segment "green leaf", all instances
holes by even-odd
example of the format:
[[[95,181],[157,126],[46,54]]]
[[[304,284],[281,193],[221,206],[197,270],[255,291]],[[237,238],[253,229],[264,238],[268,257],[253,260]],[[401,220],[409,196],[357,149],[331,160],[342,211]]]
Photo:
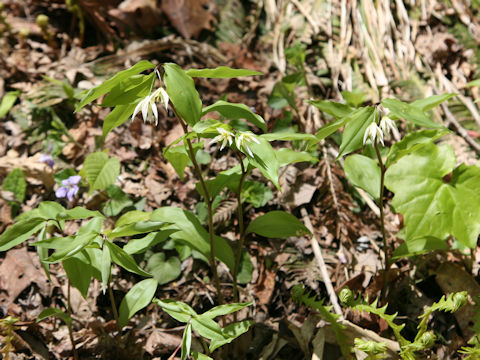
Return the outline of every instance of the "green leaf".
[[[187,152],[184,145],[180,145],[175,147],[169,148],[164,154],[165,158],[171,163],[179,177],[183,182],[184,176],[184,172],[187,165],[190,160]]]
[[[107,288],[110,281],[111,269],[111,258],[110,251],[108,246],[103,246],[102,252],[101,265],[101,277],[103,294],[105,294]]]
[[[80,102],[76,107],[75,112],[77,112],[86,105],[96,99],[110,91],[117,85],[123,81],[139,73],[148,69],[152,69],[156,66],[148,61],[142,60],[135,65],[128,69],[119,72],[111,78],[105,81],[101,84],[89,90],[83,97]]]
[[[416,107],[425,112],[430,110],[437,106],[443,102],[457,95],[452,93],[451,93],[447,93],[445,94],[437,95],[433,95],[427,98],[417,100],[411,103],[412,106]]]
[[[192,357],[193,355],[194,360],[213,360],[212,358],[204,354],[196,352],[192,352]]]
[[[64,321],[67,324],[71,324],[72,320],[70,316],[59,309],[55,308],[48,308],[44,310],[37,316],[36,322],[39,322],[49,317],[57,317]]]
[[[128,120],[133,113],[136,107],[137,103],[122,105],[117,105],[105,118],[103,123],[102,130],[103,139],[105,139],[109,132],[116,128],[120,126]]]
[[[480,167],[470,166],[461,165],[453,171],[456,161],[453,150],[448,146],[437,147],[434,143],[428,143],[403,157],[389,168],[386,173],[385,184],[395,194],[392,203],[396,211],[404,215],[404,227],[399,235],[408,242],[414,239],[422,237],[432,237],[444,240],[449,234],[455,236],[460,243],[471,248],[475,246],[480,230],[480,195],[477,190],[480,182]],[[450,182],[445,176],[452,172]]]
[[[131,236],[150,232],[159,230],[167,224],[165,222],[147,221],[140,221],[138,222],[129,224],[118,227],[107,233],[108,238],[111,239],[122,237]]]
[[[425,143],[429,143],[451,132],[447,130],[443,130],[433,129],[431,130],[422,130],[418,131],[408,134],[400,141],[392,145],[389,152],[387,156],[386,166],[387,168],[402,157],[414,151],[425,144]]]
[[[272,133],[260,135],[261,138],[263,138],[268,141],[275,141],[280,140],[284,141],[305,140],[311,143],[317,143],[318,141],[317,137],[315,135],[309,134],[299,133],[285,132],[280,132]]]
[[[187,323],[187,324],[184,331],[182,339],[181,356],[181,360],[183,360],[187,359],[190,355],[192,336],[192,327],[191,323]]]
[[[440,124],[438,124],[430,120],[430,119],[420,107],[423,106],[421,102],[418,108],[412,104],[408,104],[397,99],[390,98],[392,99],[385,99],[382,101],[382,105],[390,110],[389,116],[393,119],[395,117],[404,119],[409,121],[416,125],[425,127],[430,128],[445,128]],[[424,105],[428,107],[428,103]]]
[[[82,170],[90,186],[90,191],[99,190],[103,190],[116,181],[120,173],[120,163],[118,159],[114,157],[109,158],[108,155],[102,152],[97,152],[88,155],[85,160]]]
[[[27,219],[17,222],[11,226],[0,235],[0,251],[6,251],[15,246],[25,241],[32,235],[36,233],[42,229],[45,225],[45,219],[41,218],[33,218],[31,219]]]
[[[23,172],[20,168],[15,168],[6,176],[3,182],[2,187],[3,190],[12,192],[16,199],[21,203],[25,200],[26,186],[27,186]]]
[[[234,193],[236,193],[238,189],[238,185],[241,175],[236,173],[228,174],[223,173],[219,173],[214,179],[206,180],[205,183],[206,187],[211,199],[213,199],[228,185],[235,183],[237,186]],[[205,197],[201,183],[197,181],[196,188],[199,194]]]
[[[0,119],[2,118],[8,113],[15,103],[20,93],[20,91],[10,91],[5,94],[2,98],[2,100],[0,104]]]
[[[289,148],[282,148],[275,151],[276,157],[280,167],[290,164],[300,162],[307,162],[316,163],[319,161],[317,157],[313,156],[307,152],[298,152],[293,150]]]
[[[356,89],[353,91],[342,91],[341,93],[347,104],[353,106],[353,107],[357,107],[361,105],[365,102],[367,98],[367,94],[361,91],[361,90]]]
[[[242,187],[242,199],[247,202],[251,204],[256,208],[266,206],[267,202],[273,199],[273,194],[271,190],[264,184],[259,182],[253,181],[245,181]]]
[[[195,87],[193,79],[184,72],[178,65],[172,63],[168,63],[163,65],[165,73],[163,78],[170,100],[173,104],[179,116],[184,119],[188,125],[193,126],[201,119],[202,103],[198,93]]]
[[[235,312],[244,308],[253,304],[249,302],[247,303],[236,303],[221,305],[217,306],[206,312],[201,315],[204,318],[214,319],[214,318]]]
[[[232,120],[244,119],[250,122],[254,125],[261,129],[265,132],[267,131],[266,125],[264,119],[260,115],[253,113],[251,109],[247,106],[243,104],[237,103],[232,103],[220,100],[215,103],[202,109],[202,117],[211,112],[216,111],[226,118]]]
[[[122,249],[116,245],[109,241],[105,241],[105,245],[109,247],[111,258],[113,262],[119,265],[128,271],[143,276],[147,277],[151,277],[151,275],[140,268],[132,257],[128,254]]]
[[[197,315],[190,320],[193,328],[199,335],[210,340],[216,339],[221,340],[226,339],[219,325],[213,320],[207,317],[203,317],[203,315]]]
[[[236,338],[248,331],[248,330],[254,323],[253,321],[245,320],[246,321],[237,322],[226,326],[223,330],[225,337],[224,339],[213,339],[209,346],[209,350],[212,351],[223,345],[232,341]]]
[[[332,101],[320,100],[308,100],[307,103],[311,104],[327,114],[331,115],[337,119],[341,119],[346,117],[352,114],[356,110],[350,106],[336,102]]]
[[[174,223],[164,229],[167,230],[178,230],[170,235],[171,238],[179,241],[190,246],[192,249],[196,250],[203,255],[206,260],[210,255],[210,250],[209,235],[207,231],[201,224],[197,217],[192,213],[179,208],[169,207],[163,207],[154,211],[151,217],[152,221],[166,221]],[[234,265],[234,257],[232,249],[226,240],[219,236],[215,236],[214,241],[216,258],[223,262],[232,270]]]
[[[145,279],[134,285],[128,292],[123,299],[120,305],[119,312],[118,326],[122,329],[128,322],[133,315],[151,303],[152,300],[158,285],[157,281],[154,279]]]
[[[320,128],[316,135],[318,141],[320,141],[336,132],[339,129],[346,124],[350,122],[360,122],[364,120],[369,118],[373,112],[374,109],[371,107],[364,107],[354,110],[342,117],[340,117],[336,120],[327,124]]]
[[[77,288],[85,299],[86,299],[88,293],[88,289],[93,275],[92,267],[91,267],[89,259],[85,258],[87,257],[81,253],[78,253],[73,256],[69,258],[62,261],[62,264],[70,281],[73,286]]]
[[[35,246],[39,246],[48,247],[48,242],[52,247],[49,248],[57,248],[58,250],[49,257],[43,261],[47,263],[56,263],[60,261],[63,261],[73,256],[79,252],[92,243],[99,234],[92,232],[88,232],[86,233],[80,233],[76,236],[68,237],[63,238],[64,240],[62,245],[60,238],[56,242],[54,238],[47,239],[45,242],[38,242],[34,243]],[[49,242],[47,241],[52,240]]]
[[[281,190],[278,180],[278,174],[280,165],[276,157],[275,152],[269,142],[259,136],[258,139],[260,143],[250,142],[248,145],[252,152],[255,158],[248,157],[249,163],[260,170],[264,176],[272,182],[276,186],[278,190]]]
[[[477,80],[474,80],[466,84],[466,87],[480,86],[480,79],[475,79]]]
[[[248,252],[244,250],[241,255],[238,274],[237,275],[237,282],[240,284],[245,284],[249,283],[252,279],[253,267],[253,265],[251,261],[250,256]]]
[[[252,232],[265,237],[272,238],[286,238],[292,236],[300,236],[304,234],[310,234],[310,232],[294,215],[281,211],[271,211],[254,219],[247,228],[246,233],[250,233]]]
[[[381,171],[377,161],[362,155],[354,154],[345,159],[344,169],[347,177],[352,183],[354,185],[364,190],[368,193],[375,199],[379,199],[380,195]]]
[[[147,212],[135,210],[133,210],[124,214],[119,218],[115,224],[115,228],[121,227],[121,226],[134,223],[136,222],[149,220],[151,215],[151,212]]]
[[[414,238],[409,240],[403,243],[395,249],[392,259],[397,259],[403,257],[409,257],[422,254],[426,252],[438,250],[447,250],[448,248],[447,242],[443,239],[439,239],[434,237],[424,236],[426,237]]]
[[[180,260],[176,257],[171,257],[167,260],[164,253],[157,253],[152,255],[149,259],[146,267],[157,281],[162,285],[170,282],[176,279],[181,273],[181,265]]]
[[[124,251],[129,254],[136,254],[144,252],[148,249],[158,244],[167,240],[171,234],[178,230],[173,229],[171,230],[164,230],[160,232],[154,232],[149,234],[142,238],[138,239],[130,239],[129,241],[123,248]]]
[[[60,204],[56,202],[50,201],[45,201],[40,203],[38,208],[40,216],[41,216],[45,219],[57,219],[57,217],[61,214],[65,213],[66,209]]]
[[[338,158],[339,158],[361,148],[363,145],[363,140],[365,132],[367,128],[371,123],[375,121],[378,115],[377,111],[372,107],[366,107],[361,109],[362,111],[356,112],[349,117],[349,121],[346,123],[343,134],[342,141],[340,146]]]
[[[245,69],[235,69],[228,67],[224,66],[220,66],[213,69],[190,69],[186,71],[186,75],[193,77],[216,78],[234,78],[244,76],[264,75],[262,73],[257,71]]]
[[[85,208],[78,206],[74,208],[60,212],[55,216],[59,220],[71,220],[84,219],[92,217],[97,217],[104,218],[104,217],[100,212],[96,211],[89,210]]]
[[[166,312],[172,317],[176,320],[180,322],[187,323],[192,317],[197,316],[196,312],[188,305],[184,303],[171,299],[160,300],[158,299],[154,299],[153,302],[157,304]]]
[[[113,87],[107,96],[102,100],[102,106],[107,107],[111,107],[119,105],[128,105],[143,97],[150,95],[152,89],[157,75],[153,72],[148,75],[134,75]]]

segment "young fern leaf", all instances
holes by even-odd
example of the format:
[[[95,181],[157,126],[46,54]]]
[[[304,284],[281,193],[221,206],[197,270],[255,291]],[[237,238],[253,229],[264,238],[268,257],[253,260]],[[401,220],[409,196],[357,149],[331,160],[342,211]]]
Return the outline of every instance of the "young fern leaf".
[[[327,306],[323,304],[325,300],[316,300],[316,295],[310,296],[310,293],[305,293],[305,289],[300,285],[295,285],[292,290],[292,296],[293,300],[300,304],[303,304],[319,312],[321,317],[326,321],[329,322],[335,334],[343,356],[347,359],[354,359],[350,353],[351,347],[348,343],[348,338],[345,334],[346,327],[339,322],[341,315],[331,312],[332,306]]]

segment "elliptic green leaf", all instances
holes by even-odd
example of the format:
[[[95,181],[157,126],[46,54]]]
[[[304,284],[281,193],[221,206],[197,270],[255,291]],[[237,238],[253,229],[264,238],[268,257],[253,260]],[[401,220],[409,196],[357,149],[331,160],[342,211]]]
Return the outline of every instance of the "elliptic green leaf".
[[[213,360],[212,358],[204,354],[197,352],[193,351],[195,352],[192,352],[192,357],[193,355],[194,360]]]
[[[265,237],[272,238],[286,238],[292,236],[299,236],[305,234],[310,234],[310,232],[294,215],[281,211],[271,211],[254,219],[247,228],[246,233],[250,233],[252,232]]]
[[[122,249],[113,243],[109,241],[105,241],[105,245],[109,248],[112,261],[129,271],[136,274],[147,277],[151,277],[151,275],[140,268],[132,257],[128,254]]]
[[[202,103],[198,93],[195,87],[193,79],[184,72],[178,65],[172,63],[168,63],[163,65],[165,73],[163,79],[170,99],[180,117],[184,119],[188,125],[193,126],[201,119]]]
[[[355,111],[352,115],[347,117],[348,121],[345,126],[342,139],[342,142],[339,149],[339,154],[337,158],[341,157],[361,148],[363,145],[363,140],[365,132],[368,126],[377,119],[378,113],[373,107],[365,107],[360,109],[360,111]]]
[[[12,192],[16,199],[21,203],[24,201],[26,189],[27,186],[23,172],[20,168],[15,168],[6,176],[3,182],[2,187],[3,190]]]
[[[411,103],[412,106],[416,107],[425,112],[426,111],[430,110],[437,106],[443,102],[457,95],[452,93],[447,93],[445,94],[437,95],[433,95],[427,98],[417,100]]]
[[[91,265],[89,260],[86,256],[81,253],[78,253],[73,256],[69,258],[62,261],[62,264],[71,283],[74,287],[78,289],[84,298],[86,299],[89,287],[93,273]]]
[[[315,143],[319,141],[318,140],[316,136],[312,134],[297,133],[289,132],[274,132],[276,133],[271,133],[260,135],[260,137],[265,139],[268,141],[273,141],[280,140],[284,141],[305,140]]]
[[[66,324],[70,324],[72,320],[68,314],[56,308],[48,308],[44,310],[37,316],[36,322],[39,322],[47,318],[52,316],[57,317],[64,321]]]
[[[215,317],[226,315],[242,309],[248,306],[252,305],[251,301],[250,303],[236,303],[221,305],[217,306],[210,310],[202,314],[202,317],[212,319],[217,318]]]
[[[248,145],[252,152],[255,158],[248,157],[249,163],[260,170],[264,176],[268,179],[280,190],[280,186],[278,180],[278,174],[280,165],[276,157],[275,152],[269,142],[259,136],[258,139],[260,143],[250,142]]]
[[[213,69],[190,69],[186,71],[186,74],[192,77],[218,78],[233,78],[237,77],[246,76],[263,75],[263,73],[257,71],[245,69],[235,69],[228,67],[224,66],[220,66]]]
[[[282,148],[275,151],[276,157],[280,167],[290,164],[300,162],[308,162],[315,163],[319,161],[317,157],[313,156],[307,152],[302,151],[302,152],[295,151],[289,148]]]
[[[170,230],[165,230],[158,232],[154,232],[150,233],[143,238],[135,239],[130,239],[129,241],[123,248],[124,251],[129,254],[136,254],[144,252],[148,249],[158,244],[167,240],[169,236],[177,230],[172,229]]]
[[[20,93],[20,91],[10,91],[5,94],[2,99],[0,105],[0,119],[4,117],[14,105]]]
[[[179,177],[183,182],[184,176],[184,172],[187,165],[190,159],[184,145],[180,145],[178,146],[169,148],[164,154],[165,158],[171,163]]]
[[[6,251],[28,239],[32,235],[36,233],[42,229],[45,225],[45,219],[41,218],[31,218],[33,219],[28,219],[17,222],[11,226],[0,235],[0,251]]]
[[[97,217],[104,218],[104,217],[100,212],[96,211],[89,210],[85,208],[78,206],[77,207],[67,210],[61,212],[56,215],[57,220],[69,220],[84,219],[92,217]]]
[[[145,307],[150,304],[152,300],[158,285],[157,281],[153,279],[145,279],[134,285],[128,292],[123,299],[120,305],[119,311],[119,315],[118,324],[120,328],[123,328],[134,314]]]
[[[256,114],[247,106],[243,104],[237,103],[232,103],[220,100],[215,103],[202,109],[202,116],[214,111],[218,112],[226,118],[232,120],[244,119],[250,122],[254,125],[261,129],[265,132],[267,131],[266,125],[264,119],[260,115]]]
[[[136,102],[132,104],[122,105],[118,105],[105,117],[104,122],[102,128],[102,133],[104,140],[109,132],[117,127],[118,127],[127,121],[133,113],[137,104]]]
[[[115,228],[121,227],[121,226],[134,223],[136,222],[149,220],[151,215],[151,212],[147,212],[135,210],[133,210],[124,214],[119,218],[115,224]]]
[[[90,186],[90,191],[99,190],[103,190],[116,181],[120,173],[120,163],[118,159],[114,157],[109,158],[108,155],[102,152],[97,152],[88,155],[85,160],[82,170]]]
[[[419,126],[422,126],[428,128],[445,128],[440,124],[438,124],[432,121],[423,110],[421,110],[422,103],[420,103],[418,107],[412,104],[408,104],[397,99],[389,98],[391,99],[385,99],[382,101],[382,105],[390,110],[390,112],[388,116],[394,119],[395,117],[407,120]],[[424,105],[428,108],[428,103]]]
[[[350,106],[336,102],[332,101],[320,100],[308,100],[307,102],[312,105],[313,105],[322,111],[330,115],[331,115],[337,119],[341,119],[349,115],[356,110]]]
[[[153,302],[157,304],[166,312],[176,320],[180,322],[187,323],[192,317],[197,316],[196,312],[188,305],[182,302],[177,301],[172,299],[158,300],[160,299],[154,299]]]
[[[187,323],[187,324],[184,331],[182,339],[181,356],[181,360],[185,360],[186,359],[190,356],[190,352],[192,339],[192,327],[191,323]]]
[[[108,246],[103,246],[102,252],[101,265],[101,277],[103,294],[105,294],[105,292],[108,286],[110,281],[111,269],[111,258],[110,251]]]
[[[76,107],[75,112],[77,112],[87,104],[105,94],[110,91],[114,87],[119,84],[123,81],[132,76],[138,74],[144,70],[151,69],[155,67],[155,65],[148,61],[142,60],[135,65],[128,69],[119,72],[111,78],[105,81],[101,84],[89,90],[83,97],[80,102]]]
[[[117,227],[111,231],[107,234],[110,240],[111,239],[117,238],[121,237],[132,236],[159,230],[167,224],[165,222],[147,221],[140,221],[138,222],[129,224]]]
[[[244,321],[238,322],[227,325],[222,331],[224,335],[224,339],[213,339],[209,347],[209,351],[213,351],[224,344],[229,343],[239,336],[248,331],[248,329],[255,323],[252,321],[246,320]]]
[[[107,107],[111,107],[119,105],[128,105],[134,102],[138,99],[142,98],[150,94],[156,78],[156,74],[153,72],[148,75],[135,75],[120,83],[113,87],[107,96],[103,99],[102,106]]]
[[[444,239],[440,239],[432,237],[425,236],[425,237],[410,239],[408,242],[406,241],[396,248],[393,254],[393,259],[404,257],[409,257],[421,254],[429,251],[442,250],[447,250],[448,248],[447,243]]]
[[[381,171],[377,161],[362,155],[354,154],[345,159],[344,169],[347,177],[352,183],[354,185],[364,190],[368,193],[375,199],[379,199],[380,195]]]

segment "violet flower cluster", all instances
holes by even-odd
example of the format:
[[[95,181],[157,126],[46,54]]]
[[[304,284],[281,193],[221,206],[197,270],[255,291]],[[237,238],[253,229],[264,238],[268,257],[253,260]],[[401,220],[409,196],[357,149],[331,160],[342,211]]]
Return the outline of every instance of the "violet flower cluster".
[[[57,189],[55,193],[56,197],[59,198],[65,198],[65,197],[70,201],[72,201],[74,196],[78,193],[79,188],[78,184],[81,180],[81,176],[78,175],[70,176],[70,177],[61,181],[63,186]]]

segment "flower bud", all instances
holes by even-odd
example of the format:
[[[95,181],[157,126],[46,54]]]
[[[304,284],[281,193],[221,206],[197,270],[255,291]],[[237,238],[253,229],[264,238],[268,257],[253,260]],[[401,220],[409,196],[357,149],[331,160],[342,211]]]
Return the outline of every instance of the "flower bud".
[[[36,20],[36,24],[43,30],[44,30],[48,27],[49,23],[49,17],[43,14],[41,14],[37,16]]]

